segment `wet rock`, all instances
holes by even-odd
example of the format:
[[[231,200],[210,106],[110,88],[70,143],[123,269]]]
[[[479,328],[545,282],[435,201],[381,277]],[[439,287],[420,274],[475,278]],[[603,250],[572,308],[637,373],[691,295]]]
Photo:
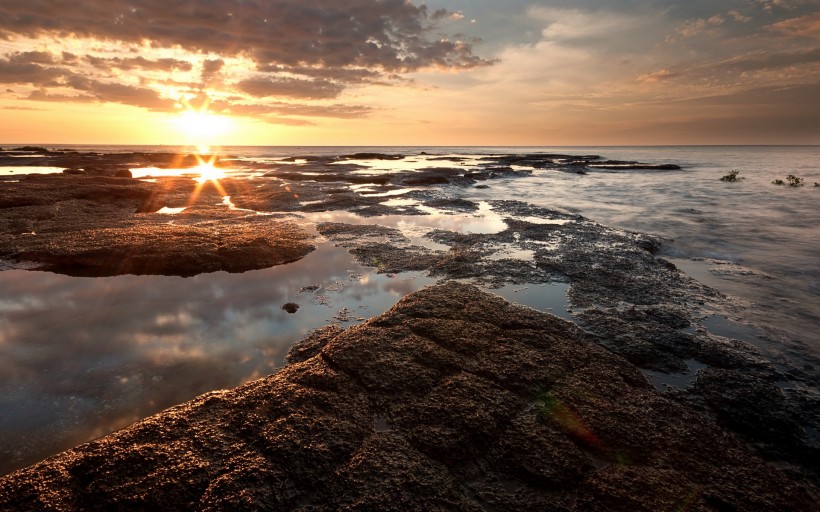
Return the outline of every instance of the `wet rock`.
[[[799,460],[816,474],[820,474],[820,450],[815,447],[807,447],[806,435],[799,420],[798,410],[786,394],[772,382],[760,376],[730,369],[709,368],[699,372],[695,386],[694,392],[703,397],[707,406],[715,415],[718,422],[728,427],[754,442],[765,444],[764,450],[777,453],[787,450],[793,458]]]
[[[511,304],[468,285],[449,283],[409,295],[386,314],[345,330],[327,328],[311,335],[286,368],[274,375],[228,391],[213,392],[0,479],[0,508],[7,510],[78,509],[199,509],[390,510],[664,510],[684,502],[693,510],[814,510],[818,497],[808,483],[793,481],[749,452],[740,442],[700,415],[655,393],[633,365],[596,345],[574,325],[551,316]]]
[[[439,229],[428,231],[424,236],[450,250],[433,250],[413,245],[396,231],[388,242],[379,238],[358,239],[363,232],[381,233],[378,226],[350,228],[340,226],[328,237],[342,242],[363,264],[373,266],[381,272],[427,271],[428,275],[452,279],[461,279],[491,287],[513,284],[547,283],[557,280],[571,283],[568,294],[575,318],[604,346],[645,370],[670,374],[689,375],[691,363],[740,372],[750,379],[722,379],[714,381],[708,405],[705,392],[689,386],[685,389],[668,388],[670,395],[711,417],[733,410],[719,407],[727,402],[716,399],[725,385],[726,396],[753,396],[763,382],[769,390],[778,383],[796,381],[812,387],[811,375],[804,371],[784,374],[749,344],[712,335],[698,327],[705,312],[716,308],[735,307],[730,299],[684,275],[673,265],[653,254],[660,250],[664,241],[657,237],[608,228],[578,216],[515,202],[491,201],[492,210],[505,215],[506,230],[489,234],[463,233]],[[760,420],[761,433],[753,434],[756,425],[750,415],[745,421],[723,422],[762,449],[761,454],[780,463],[797,465],[803,471],[817,475],[817,469],[800,453],[815,453],[820,445],[816,436],[772,436],[765,424],[780,425],[784,404],[780,406],[749,408]],[[817,432],[820,424],[817,416],[795,402],[814,403],[795,396],[787,402],[793,422],[808,432]],[[532,256],[504,257],[509,250]],[[543,223],[529,222],[514,217],[533,219]]]
[[[366,152],[360,152],[362,153],[357,153],[343,156],[342,158],[346,159],[367,160],[401,160],[405,158],[405,156],[400,154],[389,154]]]
[[[473,212],[478,210],[479,208],[478,204],[474,202],[462,199],[450,199],[443,198],[439,199],[435,199],[424,202],[424,205],[433,208],[446,211],[459,212]]]
[[[681,170],[681,167],[675,164],[649,164],[632,161],[626,161],[609,160],[605,161],[590,163],[589,167],[601,169],[618,170]]]
[[[50,151],[48,148],[36,146],[23,146],[21,147],[13,148],[12,151],[28,152],[45,153],[49,153]]]
[[[305,361],[315,356],[331,341],[344,330],[337,324],[331,324],[320,328],[313,331],[303,339],[292,346],[287,354],[286,358],[287,364],[292,364]]]
[[[164,206],[186,206],[193,198],[207,202],[219,197],[213,187],[197,187],[191,179],[168,179],[153,183],[119,178],[63,175],[27,176],[13,187],[0,187],[0,258],[12,261],[36,263],[37,269],[79,276],[108,276],[126,274],[153,274],[187,276],[213,271],[243,272],[298,260],[313,250],[309,235],[294,223],[277,219],[243,215],[226,207],[219,208],[191,206],[171,222],[168,216],[152,214]]]

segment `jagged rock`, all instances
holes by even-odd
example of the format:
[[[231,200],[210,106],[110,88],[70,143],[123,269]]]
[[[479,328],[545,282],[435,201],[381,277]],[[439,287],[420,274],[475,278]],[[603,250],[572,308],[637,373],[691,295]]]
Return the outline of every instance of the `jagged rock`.
[[[741,443],[704,417],[655,393],[637,368],[592,342],[578,327],[555,317],[511,304],[466,284],[448,283],[409,295],[386,314],[345,330],[331,328],[313,334],[308,349],[277,374],[228,391],[213,392],[0,479],[0,507],[4,510],[108,510],[112,509],[213,510],[314,510],[671,510],[816,510],[817,497],[808,485],[795,482],[748,451]]]

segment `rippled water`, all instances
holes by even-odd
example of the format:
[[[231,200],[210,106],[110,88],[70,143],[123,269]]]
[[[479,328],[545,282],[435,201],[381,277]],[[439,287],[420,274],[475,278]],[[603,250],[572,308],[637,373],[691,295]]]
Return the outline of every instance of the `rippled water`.
[[[345,250],[326,244],[298,263],[241,274],[216,273],[187,278],[136,276],[90,279],[21,270],[0,270],[0,451],[0,475],[214,388],[230,387],[276,370],[291,344],[316,327],[338,320],[343,309],[354,322],[383,312],[403,296],[434,281],[416,274],[380,275],[356,264]],[[663,251],[684,270],[713,287],[751,301],[748,315],[734,319],[753,324],[784,345],[762,344],[761,348],[789,352],[795,358],[820,352],[816,333],[820,322],[820,189],[812,186],[820,180],[820,147],[672,147],[664,148],[229,148],[224,151],[241,157],[236,176],[260,176],[266,169],[255,170],[254,161],[274,162],[286,156],[351,154],[363,150],[417,155],[402,161],[362,161],[373,173],[428,166],[475,166],[479,154],[547,151],[575,154],[598,153],[606,158],[682,165],[683,171],[593,171],[586,175],[536,170],[531,178],[489,181],[489,189],[453,188],[447,193],[479,202],[482,208],[475,214],[363,218],[340,212],[305,215],[308,222],[330,221],[384,224],[402,229],[415,243],[435,244],[421,236],[432,228],[471,232],[494,232],[505,228],[501,218],[487,206],[492,199],[514,199],[583,215],[607,225],[657,234],[674,240]],[[509,286],[495,291],[505,298],[566,317],[566,284],[542,286]],[[737,337],[754,336],[758,330],[737,328],[720,318],[711,320],[714,329],[729,329]],[[805,177],[806,187],[774,186],[771,181],[789,174]],[[463,162],[433,161],[421,152],[467,156]],[[741,170],[742,182],[724,183],[718,179],[733,169]],[[288,301],[302,306],[293,316],[280,309]],[[132,151],[146,148],[83,148],[79,150]],[[397,201],[393,193],[385,193],[384,202]],[[301,290],[308,285],[320,285],[316,291]]]

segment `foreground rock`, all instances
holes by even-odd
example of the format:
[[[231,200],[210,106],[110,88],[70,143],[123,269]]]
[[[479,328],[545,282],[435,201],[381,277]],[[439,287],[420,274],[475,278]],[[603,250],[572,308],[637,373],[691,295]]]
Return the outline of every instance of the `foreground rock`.
[[[0,479],[0,509],[13,510],[203,509],[208,510],[624,510],[815,510],[816,495],[757,458],[727,433],[696,413],[657,394],[635,367],[587,339],[574,325],[535,311],[517,307],[468,285],[449,283],[409,295],[388,313],[345,331],[333,326],[314,333],[293,351],[290,365],[275,375],[232,390],[212,393]]]
[[[658,385],[671,397],[703,413],[749,441],[767,459],[817,480],[820,476],[820,424],[816,374],[812,369],[775,366],[750,344],[710,334],[702,324],[703,317],[745,306],[690,278],[656,253],[665,241],[655,236],[609,228],[584,218],[513,201],[489,201],[493,210],[502,216],[507,229],[494,233],[464,233],[431,228],[423,237],[444,249],[431,249],[406,237],[401,230],[384,226],[325,223],[317,225],[318,232],[346,248],[363,264],[375,267],[380,272],[426,271],[429,276],[463,280],[486,286],[525,285],[558,281],[570,283],[569,296],[574,317],[600,344],[665,382],[673,375],[675,386]]]
[[[213,186],[199,186],[191,179],[166,179],[155,183],[123,178],[69,175],[31,176],[12,183],[0,181],[0,260],[26,263],[27,267],[80,276],[108,276],[126,274],[144,274],[190,276],[201,273],[218,271],[239,272],[269,267],[298,260],[313,250],[309,235],[295,223],[272,216],[262,216],[212,205],[223,200]],[[157,213],[166,207],[176,207],[183,211],[176,215]]]

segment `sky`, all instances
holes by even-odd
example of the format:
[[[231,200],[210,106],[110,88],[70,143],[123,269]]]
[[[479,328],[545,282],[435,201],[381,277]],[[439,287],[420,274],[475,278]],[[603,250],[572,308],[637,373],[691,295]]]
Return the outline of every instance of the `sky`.
[[[820,144],[820,0],[514,0],[501,2],[485,0],[345,0],[2,0],[0,7],[0,144],[393,145],[480,145],[511,146],[718,144]]]

